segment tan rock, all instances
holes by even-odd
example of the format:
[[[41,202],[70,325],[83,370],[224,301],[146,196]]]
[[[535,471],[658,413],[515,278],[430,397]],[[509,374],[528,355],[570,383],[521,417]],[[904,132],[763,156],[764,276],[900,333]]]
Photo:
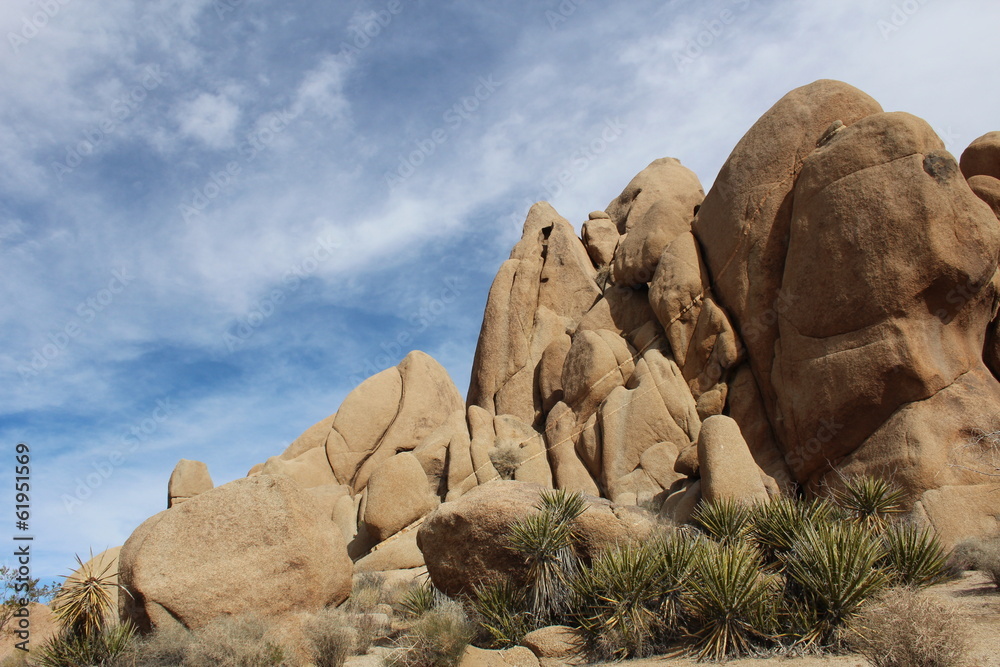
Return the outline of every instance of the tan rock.
[[[430,491],[442,499],[447,495],[449,482],[448,457],[452,441],[456,442],[455,449],[464,448],[464,454],[457,462],[456,478],[464,472],[461,480],[456,479],[457,486],[461,487],[468,476],[473,474],[469,449],[469,437],[464,408],[459,408],[451,413],[445,422],[425,438],[412,452],[428,477]]]
[[[339,485],[327,458],[325,447],[313,447],[293,458],[272,457],[266,461],[260,472],[264,474],[275,475],[285,475],[291,478],[304,489],[328,485]]]
[[[490,453],[495,446],[496,434],[492,415],[482,408],[476,405],[470,405],[468,409],[468,421],[471,438],[470,451],[475,473],[479,484],[499,479],[500,476],[490,460]]]
[[[1000,491],[1000,482],[968,486],[944,486],[926,491],[917,502],[913,510],[912,516],[919,521],[932,526],[943,544],[950,548],[968,537],[992,537],[1000,534],[1000,504],[996,501]]]
[[[348,494],[337,498],[332,509],[332,519],[334,523],[340,530],[346,544],[350,544],[355,538],[358,533],[358,507],[354,498]],[[311,488],[310,492],[316,491]]]
[[[463,402],[446,370],[424,352],[413,351],[395,368],[389,369],[367,379],[349,394],[338,411],[326,444],[327,457],[339,482],[351,485],[355,493],[364,488],[374,468],[398,452],[413,450],[429,435],[446,422],[453,412],[463,408]]]
[[[645,284],[651,281],[664,248],[679,235],[690,230],[696,207],[701,203],[704,193],[696,175],[673,158],[663,158],[653,162],[633,179],[618,198],[609,205],[607,211],[619,230],[623,234],[614,258],[614,283],[628,286]]]
[[[638,347],[635,342],[640,329],[654,322],[655,315],[650,305],[648,291],[645,286],[632,288],[614,285],[606,288],[603,295],[585,315],[578,325],[576,331],[597,330],[604,330],[615,333],[629,341],[634,347]]]
[[[338,504],[342,498],[347,497],[353,508],[353,501],[350,497],[350,487],[345,485],[331,484],[327,484],[306,489],[308,493],[313,499],[320,511],[320,515],[325,517],[333,521],[337,521],[336,516],[336,509]]]
[[[395,570],[407,570],[424,566],[424,559],[416,541],[417,531],[415,528],[400,532],[380,543],[369,553],[354,563],[354,573],[373,572],[379,572]]]
[[[737,423],[755,461],[760,469],[776,480],[780,488],[787,493],[791,493],[796,482],[784,458],[783,452],[772,431],[759,389],[748,364],[743,363],[735,372],[728,388],[728,400],[730,407],[730,415]]]
[[[508,531],[514,522],[535,511],[542,486],[514,481],[494,481],[477,487],[455,501],[442,504],[425,519],[418,532],[418,544],[422,551],[432,580],[445,593],[452,596],[471,592],[473,587],[499,581],[508,576],[522,582],[526,574],[524,561],[508,547]],[[621,540],[642,539],[653,529],[653,523],[642,510],[616,507],[606,500],[588,497],[589,507],[577,521],[576,527],[581,539],[584,556],[589,557]]]
[[[689,477],[695,477],[699,476],[699,471],[698,448],[697,443],[693,443],[682,449],[675,460],[674,469],[677,473]]]
[[[294,441],[289,446],[280,456],[284,459],[292,459],[296,458],[307,451],[317,447],[324,447],[335,420],[337,414],[333,414],[320,421],[312,426],[304,432]]]
[[[960,169],[966,180],[978,175],[990,176],[1000,180],[1000,131],[992,131],[974,140],[963,152],[960,159]]]
[[[494,418],[494,430],[496,434],[494,448],[513,448],[519,452],[519,464],[514,474],[514,480],[535,483],[548,488],[553,486],[551,469],[549,464],[544,441],[542,435],[520,420],[510,415],[501,415]]]
[[[577,454],[576,443],[580,436],[580,429],[577,425],[576,416],[566,403],[559,402],[549,412],[545,435],[548,455],[552,468],[554,487],[574,492],[580,492],[593,496],[600,495],[598,486]]]
[[[675,359],[679,365],[683,366],[694,337],[702,307],[702,301],[710,291],[708,274],[703,262],[696,238],[690,231],[677,236],[663,251],[649,289],[649,300],[650,306],[665,332]]]
[[[453,500],[459,497],[478,484],[472,453],[472,447],[467,421],[463,420],[463,428],[456,430],[448,446],[447,474],[448,491],[446,499]]]
[[[123,594],[123,617],[132,619],[143,632],[179,623],[191,629],[201,627],[220,615],[233,615],[266,609],[271,617],[304,611],[315,611],[348,598],[351,588],[351,565],[341,533],[331,521],[320,516],[309,494],[286,477],[261,475],[238,480],[198,495],[145,521],[123,546],[119,558],[121,583],[133,593],[134,598]]]
[[[171,474],[168,484],[168,508],[172,507],[199,494],[212,489],[214,485],[207,467],[203,462],[184,459],[180,459]]]
[[[466,648],[458,667],[539,667],[539,661],[529,649],[520,646],[509,649],[501,650],[482,649],[471,645]]]
[[[367,500],[363,516],[369,531],[376,541],[381,542],[434,509],[438,501],[430,492],[427,477],[418,459],[412,453],[402,452],[386,460],[374,470],[367,486]]]
[[[620,236],[617,228],[613,222],[607,218],[601,219],[591,219],[584,223],[582,229],[583,242],[591,260],[596,267],[602,267],[610,265],[619,241]]]
[[[768,494],[761,480],[759,469],[754,461],[735,421],[729,417],[719,415],[708,418],[703,424],[698,442],[699,464],[701,479],[701,496],[708,502],[725,499],[733,499],[749,503],[767,501]]]
[[[563,400],[564,394],[562,383],[562,375],[568,353],[571,347],[572,339],[568,334],[562,333],[549,343],[542,355],[539,365],[537,379],[543,412],[548,414],[555,404]]]
[[[521,641],[521,645],[530,649],[533,654],[540,659],[558,660],[561,664],[582,664],[586,662],[586,643],[585,638],[580,630],[566,626],[546,626],[528,633]]]
[[[679,456],[678,447],[672,443],[657,443],[645,450],[640,457],[640,467],[653,479],[660,489],[669,489],[674,482],[687,476],[675,471],[675,463]]]
[[[669,521],[678,526],[688,523],[696,508],[702,499],[702,484],[700,479],[688,481],[679,489],[670,494],[665,500],[660,510],[660,517]]]
[[[588,330],[575,333],[562,373],[563,400],[570,406],[581,420],[586,420],[615,388],[623,386],[634,370],[632,352],[624,339],[610,331],[600,330],[595,331]]]
[[[996,216],[1000,219],[1000,180],[991,176],[981,175],[976,175],[968,179],[968,184],[973,193],[988,205]]]

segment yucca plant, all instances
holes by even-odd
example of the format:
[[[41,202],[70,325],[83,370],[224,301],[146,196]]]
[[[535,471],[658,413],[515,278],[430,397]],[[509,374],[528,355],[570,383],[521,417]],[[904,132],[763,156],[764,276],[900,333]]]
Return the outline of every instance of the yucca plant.
[[[94,563],[92,551],[91,558],[85,564],[78,555],[74,556],[79,566],[74,574],[64,576],[66,580],[53,599],[52,606],[53,612],[61,627],[75,636],[96,636],[108,625],[112,617],[112,611],[116,608],[118,591],[126,589],[116,582],[118,572],[111,572],[113,561],[108,560],[107,564]]]
[[[617,659],[643,656],[676,633],[678,625],[678,603],[686,581],[694,567],[695,556],[702,540],[685,534],[676,533],[641,545],[626,544],[602,553],[588,566],[583,567],[572,583],[574,598],[572,617],[586,635],[592,651],[599,657]]]
[[[527,516],[510,527],[509,537],[511,548],[525,557],[527,561],[528,600],[530,613],[541,623],[557,620],[566,609],[569,590],[569,581],[579,568],[579,559],[575,549],[576,535],[572,524],[587,507],[581,494],[556,490],[542,493],[538,505],[539,513]]]
[[[472,604],[480,619],[480,625],[490,636],[490,648],[507,648],[519,644],[526,634],[537,628],[537,624],[527,608],[527,600],[523,588],[514,585],[508,581],[476,588]]]
[[[805,501],[784,497],[780,497],[765,503],[761,503],[752,507],[750,536],[761,550],[765,560],[770,565],[775,566],[780,564],[778,556],[791,550],[796,539],[802,530],[835,520],[839,514],[839,507],[823,499]]]
[[[942,582],[949,577],[948,565],[949,555],[932,529],[918,526],[911,523],[901,523],[888,526],[883,535],[886,553],[882,563],[892,577],[894,585],[921,588]]]
[[[691,516],[691,522],[702,530],[714,540],[725,543],[742,541],[750,536],[753,526],[751,519],[754,511],[751,506],[731,498],[700,503]]]
[[[753,654],[774,642],[777,629],[777,602],[779,588],[775,577],[762,572],[759,552],[752,546],[743,542],[716,543],[711,541],[698,554],[695,570],[688,583],[684,604],[689,634],[700,659],[720,660]]]
[[[39,649],[34,663],[42,667],[88,667],[100,665],[110,665],[115,658],[125,652],[136,638],[137,634],[135,626],[130,623],[103,626],[93,634],[76,634],[66,629],[45,641]]]
[[[846,479],[842,490],[835,494],[836,501],[858,521],[866,525],[874,527],[882,526],[892,518],[904,511],[905,494],[886,479],[870,476],[860,476]]]
[[[805,644],[827,644],[832,640],[835,629],[851,616],[865,601],[879,594],[890,584],[890,577],[877,565],[885,557],[886,549],[881,540],[863,525],[851,521],[808,527],[796,539],[792,550],[780,556],[789,584],[790,606],[805,605],[806,609],[794,612],[799,618],[814,619],[808,628],[803,628],[800,639]]]
[[[414,618],[419,617],[449,599],[429,581],[408,590],[400,600],[398,604],[404,615]]]

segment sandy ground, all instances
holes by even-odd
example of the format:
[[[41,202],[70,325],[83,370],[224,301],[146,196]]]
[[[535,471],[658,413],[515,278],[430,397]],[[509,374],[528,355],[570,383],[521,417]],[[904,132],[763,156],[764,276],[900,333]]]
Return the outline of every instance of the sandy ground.
[[[961,616],[967,619],[972,631],[972,643],[967,667],[1000,667],[1000,594],[984,574],[977,572],[967,572],[959,579],[929,588],[924,594],[939,597],[956,605]],[[868,667],[869,661],[858,655],[834,656],[777,657],[771,658],[731,660],[726,665],[732,667]],[[650,667],[664,665],[675,667],[686,667],[705,664],[686,658],[653,658],[616,663],[630,667]]]

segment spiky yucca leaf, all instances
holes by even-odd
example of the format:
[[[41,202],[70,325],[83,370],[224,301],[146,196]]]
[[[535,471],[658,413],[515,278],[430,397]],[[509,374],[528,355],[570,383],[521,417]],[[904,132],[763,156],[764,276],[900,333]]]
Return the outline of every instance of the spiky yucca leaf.
[[[528,610],[525,590],[506,581],[476,589],[474,593],[473,606],[481,618],[480,625],[492,636],[491,648],[507,648],[519,644],[526,634],[537,628],[537,624]]]
[[[411,589],[404,594],[398,604],[405,615],[416,618],[444,603],[448,598],[428,581]]]
[[[556,489],[541,492],[537,507],[544,512],[548,512],[557,522],[570,523],[580,516],[587,509],[587,503],[582,493],[578,492],[571,493],[563,489]]]
[[[534,616],[543,621],[554,620],[565,610],[569,588],[569,581],[578,569],[578,558],[574,549],[574,530],[568,522],[559,520],[548,510],[525,517],[511,526],[509,537],[512,549],[526,557],[528,568],[529,609]]]
[[[727,498],[699,504],[693,513],[691,519],[692,523],[698,527],[715,540],[723,543],[742,541],[750,535],[753,526],[751,519],[753,512],[750,506],[734,499]]]
[[[760,555],[756,549],[743,542],[709,543],[699,554],[695,571],[690,579],[684,603],[689,620],[689,633],[695,643],[694,647],[701,659],[719,660],[752,654],[757,650],[773,642],[777,628],[777,583],[774,577],[761,572]]]
[[[869,526],[881,526],[894,516],[904,511],[905,494],[886,479],[869,476],[860,476],[846,479],[843,490],[836,494],[836,501],[857,520]]]
[[[91,665],[100,665],[111,664],[115,658],[125,652],[136,638],[137,634],[135,626],[130,623],[124,623],[105,627],[93,634],[75,634],[67,629],[45,641],[37,651],[36,664],[42,667],[87,667]]]
[[[61,627],[76,636],[95,636],[108,626],[112,616],[112,610],[116,607],[118,590],[128,590],[114,580],[118,573],[110,571],[114,561],[109,560],[107,564],[94,563],[92,551],[91,558],[85,564],[77,554],[75,557],[79,566],[75,574],[65,575],[66,580],[53,599],[52,606],[53,612]]]
[[[883,564],[897,585],[917,588],[921,588],[942,582],[948,578],[948,563],[949,555],[932,529],[919,527],[911,523],[902,523],[889,526],[883,535],[886,551]]]
[[[863,525],[851,521],[809,527],[800,534],[790,552],[780,555],[786,575],[792,584],[788,589],[794,601],[809,606],[816,622],[801,638],[804,643],[829,643],[835,629],[852,615],[862,603],[878,594],[890,584],[890,578],[877,566],[887,551],[879,538]]]
[[[815,527],[836,519],[839,513],[837,506],[823,499],[816,499],[808,502],[785,497],[780,497],[765,503],[754,505],[751,509],[751,527],[750,536],[761,550],[767,563],[777,566],[779,554],[786,553],[792,549],[795,540],[801,531],[810,526]]]
[[[631,544],[621,545],[598,556],[589,567],[584,566],[571,583],[575,594],[572,615],[587,637],[592,649],[604,658],[620,659],[645,655],[654,645],[677,632],[677,606],[684,584],[690,575],[701,540],[687,535],[674,534],[639,545]]]

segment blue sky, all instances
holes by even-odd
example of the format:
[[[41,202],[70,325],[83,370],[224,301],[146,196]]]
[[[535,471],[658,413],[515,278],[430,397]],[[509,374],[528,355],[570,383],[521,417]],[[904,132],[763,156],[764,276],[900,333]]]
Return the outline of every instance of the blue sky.
[[[18,441],[32,447],[34,572],[47,577],[67,572],[75,554],[121,544],[141,521],[164,507],[168,475],[179,457],[206,461],[217,485],[241,476],[335,409],[353,385],[418,348],[440,360],[464,394],[489,284],[517,237],[530,202],[546,198],[576,226],[615,197],[636,172],[658,157],[676,156],[699,175],[707,191],[730,150],[759,115],[790,89],[820,78],[842,79],[872,94],[888,110],[907,110],[930,121],[956,156],[975,137],[1000,127],[1000,90],[995,86],[1000,8],[990,2],[848,0],[835,3],[747,0],[605,3],[587,0],[485,3],[406,0],[284,3],[267,0],[107,0],[96,7],[80,0],[3,0],[0,14],[0,264],[4,271],[0,309],[0,443],[12,461]],[[12,471],[1,487],[11,499]]]

